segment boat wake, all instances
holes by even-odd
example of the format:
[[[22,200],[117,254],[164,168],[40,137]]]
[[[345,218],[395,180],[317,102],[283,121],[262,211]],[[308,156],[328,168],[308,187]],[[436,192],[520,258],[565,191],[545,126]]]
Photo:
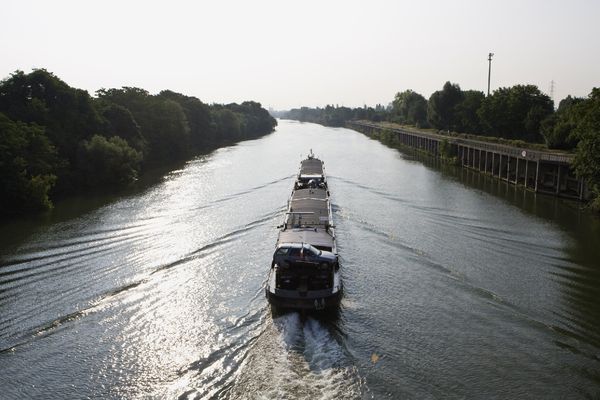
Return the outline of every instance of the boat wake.
[[[303,321],[298,313],[290,313],[269,321],[265,329],[249,351],[241,367],[236,382],[232,385],[227,397],[232,399],[245,398],[315,399],[361,398],[361,380],[350,356],[324,324],[310,317]]]

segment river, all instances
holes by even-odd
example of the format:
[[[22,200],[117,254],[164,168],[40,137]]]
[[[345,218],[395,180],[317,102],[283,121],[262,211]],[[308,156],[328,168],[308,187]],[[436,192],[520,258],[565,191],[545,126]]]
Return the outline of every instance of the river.
[[[44,218],[32,218],[0,224],[0,398],[33,398],[246,398],[250,399],[431,398],[598,398],[600,394],[600,222],[570,202],[532,193],[464,169],[442,165],[432,159],[398,151],[351,130],[281,120],[276,132],[260,139],[247,141],[200,156],[139,189],[117,196],[59,202],[54,213]],[[345,291],[339,314],[325,319],[293,313],[273,317],[264,295],[264,285],[280,223],[300,160],[311,149],[325,161],[331,191]]]

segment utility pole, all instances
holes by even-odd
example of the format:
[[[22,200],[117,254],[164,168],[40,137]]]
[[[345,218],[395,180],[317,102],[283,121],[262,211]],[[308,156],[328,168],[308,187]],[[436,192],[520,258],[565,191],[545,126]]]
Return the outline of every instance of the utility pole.
[[[491,72],[491,64],[492,58],[494,55],[494,53],[489,53],[488,58],[489,63],[488,78],[488,85],[487,96],[491,95],[490,94],[490,90]]]

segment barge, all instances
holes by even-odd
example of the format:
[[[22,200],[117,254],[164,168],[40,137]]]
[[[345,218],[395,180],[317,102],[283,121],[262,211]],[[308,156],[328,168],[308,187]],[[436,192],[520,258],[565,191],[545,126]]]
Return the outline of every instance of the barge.
[[[301,161],[300,168],[288,204],[283,224],[278,227],[280,229],[265,289],[267,298],[271,305],[280,309],[311,310],[330,310],[338,307],[341,299],[343,287],[341,279],[339,260],[336,246],[335,229],[332,218],[330,194],[326,177],[323,161],[315,157],[311,150],[307,158]]]

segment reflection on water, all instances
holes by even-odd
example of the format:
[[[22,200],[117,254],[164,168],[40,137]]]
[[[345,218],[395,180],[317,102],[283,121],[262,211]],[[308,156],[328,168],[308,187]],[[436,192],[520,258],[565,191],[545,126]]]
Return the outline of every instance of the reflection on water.
[[[116,398],[401,398],[582,398],[599,396],[600,336],[600,224],[597,218],[579,210],[578,204],[532,193],[472,171],[444,165],[432,159],[391,149],[354,131],[282,121],[274,135],[215,151],[123,195],[71,200],[58,204],[55,214],[4,224],[0,230],[0,389],[7,398],[39,397],[50,398],[97,397]],[[311,148],[325,160],[330,182],[346,292],[338,315],[319,319],[294,313],[273,316],[264,297],[264,285],[277,232],[301,155]]]

